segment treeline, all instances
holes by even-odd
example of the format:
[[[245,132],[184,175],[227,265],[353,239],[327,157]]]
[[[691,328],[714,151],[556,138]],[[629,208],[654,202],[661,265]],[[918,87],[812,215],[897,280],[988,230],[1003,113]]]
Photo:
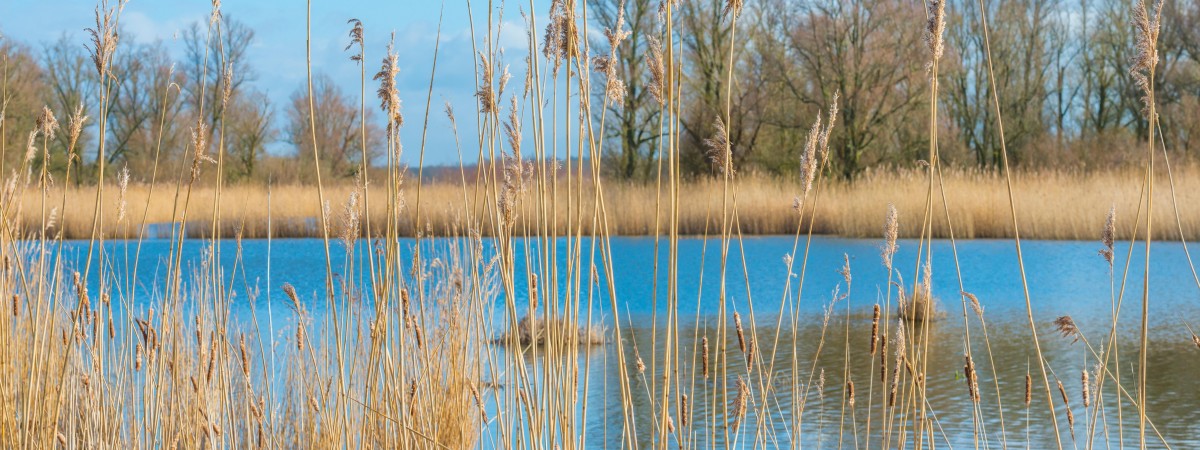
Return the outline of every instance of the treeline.
[[[665,49],[657,41],[661,0],[589,0],[590,27],[613,28],[624,5],[624,27],[630,34],[616,53],[614,74],[623,80],[624,95],[605,112],[605,166],[609,177],[636,180],[653,178],[666,127],[678,126],[682,170],[697,177],[713,173],[705,143],[723,128],[731,145],[734,170],[787,176],[797,172],[803,143],[818,113],[838,94],[840,107],[830,144],[830,170],[848,179],[874,166],[912,166],[927,154],[930,123],[922,29],[924,5],[907,0],[763,0],[749,3],[737,23],[736,48],[730,48],[731,22],[724,19],[725,0],[688,0],[673,9],[677,49]],[[180,34],[184,50],[174,58],[162,42],[138,42],[123,34],[108,80],[99,79],[87,47],[67,38],[37,46],[0,37],[4,121],[0,121],[0,169],[6,176],[24,160],[38,113],[46,105],[62,120],[78,108],[91,119],[71,154],[67,133],[57,133],[45,152],[33,152],[33,168],[47,155],[51,175],[63,175],[69,157],[82,166],[95,165],[98,140],[103,136],[109,167],[128,166],[135,180],[148,181],[159,161],[158,180],[169,181],[188,160],[193,129],[215,147],[223,144],[225,180],[310,181],[312,133],[320,147],[324,174],[352,178],[361,167],[364,112],[369,160],[381,157],[384,135],[374,107],[361,108],[360,92],[346,92],[327,76],[316,75],[313,90],[315,117],[310,123],[307,88],[299,85],[285,105],[274,104],[254,83],[261,76],[246,52],[256,41],[254,30],[226,15],[216,35],[197,23]],[[1134,46],[1127,4],[1116,0],[950,0],[945,55],[939,69],[939,152],[947,164],[988,169],[1000,165],[1000,143],[979,6],[987,7],[995,81],[1011,162],[1019,167],[1087,170],[1117,166],[1138,157],[1132,143],[1149,135],[1137,87],[1128,72]],[[1200,0],[1167,0],[1164,4],[1158,68],[1155,81],[1164,147],[1182,159],[1196,158],[1200,138]],[[670,51],[682,65],[680,123],[662,123],[656,68]],[[109,95],[106,129],[96,126],[101,95]],[[72,182],[88,183],[96,170],[72,170]],[[728,106],[732,123],[716,123]],[[607,44],[597,37],[590,47],[604,50]],[[597,82],[596,96],[607,84]]]
[[[254,84],[260,75],[247,53],[257,40],[253,29],[229,16],[221,17],[220,32],[210,34],[207,26],[197,23],[184,30],[179,37],[184,51],[174,58],[163,42],[138,42],[130,35],[118,32],[120,41],[111,64],[111,74],[101,80],[89,50],[81,41],[65,38],[38,47],[0,36],[0,60],[3,119],[0,123],[0,167],[7,178],[32,153],[32,167],[41,167],[46,156],[51,176],[65,175],[68,159],[72,159],[71,182],[94,182],[98,143],[102,136],[105,143],[105,161],[112,175],[127,166],[133,180],[145,182],[155,175],[158,181],[174,182],[192,157],[193,132],[203,133],[213,155],[223,145],[225,179],[230,181],[263,180],[269,177],[282,182],[304,182],[313,172],[307,86],[298,86],[285,105],[276,105]],[[363,110],[358,93],[345,92],[326,75],[315,75],[313,90],[317,142],[322,150],[322,166],[327,175],[352,177],[360,170]],[[67,117],[78,110],[89,118],[72,150],[69,133],[58,132],[44,150],[39,135],[35,151],[29,152],[29,134],[44,106],[66,125]],[[371,156],[381,152],[383,132],[373,118],[375,108],[365,108],[367,148]],[[105,130],[98,129],[99,104],[108,105]],[[268,154],[268,146],[282,142],[288,144],[285,154]]]
[[[830,169],[847,178],[872,167],[916,165],[927,154],[930,118],[922,29],[926,19],[922,3],[905,0],[765,0],[748,3],[737,25],[737,46],[730,57],[730,21],[723,19],[724,0],[681,1],[674,31],[682,43],[681,166],[692,174],[712,173],[703,142],[717,133],[715,118],[725,115],[725,87],[732,81],[731,123],[726,126],[736,170],[786,175],[796,172],[806,135],[821,108],[838,93],[840,110],[830,148]],[[991,58],[1010,160],[1019,167],[1087,170],[1120,165],[1141,156],[1132,143],[1146,138],[1149,128],[1130,69],[1135,45],[1127,2],[1112,0],[949,0],[945,57],[939,67],[939,146],[945,164],[997,168],[1001,146],[988,75],[985,35],[980,25],[980,4],[987,9]],[[618,5],[623,4],[631,36],[618,53],[619,74],[628,88],[622,102],[607,110],[606,130],[610,175],[630,179],[653,177],[659,146],[659,107],[649,82],[659,49],[659,0],[592,0],[592,16],[604,28],[616,23]],[[1154,80],[1165,147],[1183,159],[1195,158],[1200,141],[1200,0],[1166,0],[1163,7],[1158,69]],[[732,79],[726,72],[732,62]]]

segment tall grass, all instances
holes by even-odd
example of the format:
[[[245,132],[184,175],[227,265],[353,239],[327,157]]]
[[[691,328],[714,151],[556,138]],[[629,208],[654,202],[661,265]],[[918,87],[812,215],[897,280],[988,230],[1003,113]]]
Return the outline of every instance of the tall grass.
[[[526,84],[514,89],[498,42],[504,10],[468,4],[477,78],[474,136],[458,137],[459,121],[448,106],[456,140],[502,170],[431,184],[402,165],[404,120],[396,80],[400,62],[392,47],[382,53],[376,93],[387,120],[385,168],[362,167],[354,184],[330,184],[316,172],[317,186],[224,185],[224,126],[209,136],[200,121],[193,128],[189,160],[178,166],[175,184],[159,183],[157,166],[147,185],[129,185],[127,173],[106,189],[103,162],[94,187],[51,184],[47,143],[59,127],[52,111],[41,111],[23,165],[6,183],[0,210],[0,294],[12,307],[0,322],[0,441],[7,447],[557,448],[620,447],[690,448],[799,447],[806,433],[834,437],[828,415],[837,414],[837,447],[933,448],[950,439],[930,398],[930,383],[948,382],[938,366],[936,318],[942,314],[932,291],[934,238],[950,239],[963,319],[960,400],[972,409],[971,439],[977,448],[1008,447],[1015,402],[1005,402],[1000,376],[982,303],[965,284],[956,240],[973,237],[1013,238],[1024,283],[1020,237],[1093,239],[1106,212],[1102,254],[1109,265],[1112,309],[1107,340],[1096,348],[1069,316],[1054,321],[1062,336],[1085,343],[1083,367],[1044,356],[1037,327],[1050,313],[1033,309],[1029,285],[1023,285],[1030,330],[1025,354],[1042,378],[1025,375],[1025,430],[1033,429],[1033,389],[1046,389],[1038,420],[1050,419],[1058,448],[1110,446],[1108,408],[1137,407],[1141,447],[1158,431],[1146,409],[1150,240],[1200,236],[1200,217],[1182,216],[1177,205],[1196,189],[1195,168],[1168,169],[1171,191],[1156,193],[1153,134],[1144,173],[983,172],[944,170],[938,147],[937,85],[946,3],[927,2],[931,108],[928,165],[916,171],[879,169],[850,182],[827,178],[829,143],[840,117],[836,95],[828,99],[803,148],[798,181],[735,173],[728,131],[739,46],[729,43],[724,112],[708,142],[716,178],[684,181],[680,171],[681,105],[686,99],[683,44],[673,31],[676,2],[664,2],[648,75],[660,109],[657,178],[652,185],[612,185],[600,177],[608,106],[626,95],[613,63],[626,36],[622,17],[598,45],[590,41],[585,3],[554,0],[546,12],[528,4]],[[318,292],[297,291],[287,267],[277,271],[278,286],[260,286],[246,275],[244,237],[320,236],[325,263]],[[880,267],[843,260],[840,285],[827,297],[805,284],[814,233],[883,238]],[[628,256],[613,252],[613,235],[651,234],[655,253],[653,303],[651,324],[642,326],[628,312],[614,268]],[[1136,398],[1122,383],[1116,334],[1135,236],[1146,241]],[[744,237],[765,233],[790,235],[780,299],[754,299],[750,281],[730,274],[748,273]],[[681,297],[681,271],[695,268],[678,253],[683,235],[708,236],[702,258],[719,258],[717,280],[698,278],[695,300]],[[117,45],[121,8],[100,3],[91,46],[97,71],[103,78]],[[147,286],[138,271],[142,242],[155,236],[171,243],[166,268]],[[1139,68],[1153,78],[1158,9],[1140,5]],[[870,309],[870,332],[856,328],[868,303],[853,274],[884,269],[889,282]],[[1081,373],[1084,440],[1075,441],[1075,416],[1060,374]],[[897,239],[917,237],[919,250],[907,285],[896,263]],[[368,22],[349,21],[353,62],[366,65]],[[64,260],[64,240],[87,238],[89,253],[81,269]],[[259,323],[258,308],[272,308],[271,292],[288,310],[286,323]],[[735,41],[745,4],[730,0],[720,13]],[[802,340],[807,303],[820,304],[820,333]],[[108,250],[114,238],[136,245],[131,267]],[[1124,274],[1117,276],[1115,240],[1130,236]],[[1056,380],[1071,444],[1062,435],[1050,378]],[[426,134],[438,54],[435,49],[421,132]],[[589,405],[598,390],[621,406],[614,411]],[[208,33],[220,43],[219,2],[214,2]],[[1122,189],[1140,177],[1146,188],[1134,203]],[[205,63],[229,76],[220,47]],[[77,110],[67,125],[74,143],[85,120]],[[615,437],[596,442],[594,423],[614,427]],[[1119,230],[1115,211],[1136,211],[1132,225]],[[1148,122],[1157,124],[1152,86],[1146,89]],[[603,380],[591,379],[593,363],[619,374]],[[756,314],[755,301],[778,304],[778,314]],[[729,292],[742,283],[748,298],[734,300]],[[1117,442],[1124,446],[1124,419],[1118,419]],[[1152,204],[1169,200],[1177,207],[1155,211]],[[183,244],[198,239],[204,244],[198,253]],[[40,136],[43,165],[33,164]],[[368,90],[365,66],[361,68],[361,93]]]

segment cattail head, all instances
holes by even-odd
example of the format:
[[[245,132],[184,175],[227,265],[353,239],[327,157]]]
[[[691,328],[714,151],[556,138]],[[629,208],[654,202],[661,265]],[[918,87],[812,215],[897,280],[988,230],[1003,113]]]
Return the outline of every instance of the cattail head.
[[[1025,378],[1024,403],[1026,407],[1030,407],[1032,396],[1032,379],[1028,371]]]
[[[248,381],[250,377],[250,363],[247,349],[245,341],[245,336],[243,333],[239,338],[239,342],[240,358],[242,365],[243,376],[244,375]]]
[[[898,213],[894,205],[889,202],[885,218],[884,233],[884,242],[881,253],[883,264],[890,272],[893,265],[893,258],[898,249],[897,241],[898,233]]]
[[[1081,371],[1082,399],[1083,404],[1085,408],[1090,407],[1090,390],[1089,375],[1088,371],[1085,369]]]
[[[974,402],[978,403],[980,400],[980,395],[978,387],[977,372],[973,360],[969,354],[965,356],[964,374],[968,388],[969,398]]]
[[[685,427],[689,426],[688,425],[690,414],[689,396],[685,393],[680,394],[679,414],[681,426]]]
[[[852,407],[855,405],[855,388],[853,380],[848,380],[846,386],[848,401],[848,405]]]
[[[881,311],[877,302],[873,309],[872,326],[869,347],[870,355],[874,356],[877,350],[880,313]]]
[[[744,334],[744,330],[742,324],[741,318],[739,313],[735,312],[734,315],[734,319],[736,335],[738,339],[739,349],[745,354],[747,350],[746,341]]]
[[[709,344],[707,336],[701,338],[701,364],[702,374],[704,378],[709,378]]]

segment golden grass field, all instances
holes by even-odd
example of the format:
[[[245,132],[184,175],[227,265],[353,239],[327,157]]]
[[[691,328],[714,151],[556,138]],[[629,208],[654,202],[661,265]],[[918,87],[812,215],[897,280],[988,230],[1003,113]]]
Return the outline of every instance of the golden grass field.
[[[1023,238],[1040,239],[1098,240],[1105,215],[1114,205],[1122,216],[1135,213],[1142,173],[1131,169],[1091,173],[1021,172],[1014,175],[1016,201]],[[920,222],[903,218],[918,218],[924,212],[927,183],[923,172],[875,170],[851,182],[834,180],[821,187],[827,190],[816,204],[814,233],[852,237],[881,237],[881,216],[890,202],[901,214],[900,237],[918,237]],[[316,187],[299,185],[264,186],[260,185],[236,185],[223,188],[221,235],[232,238],[242,228],[244,238],[266,238],[269,212],[274,237],[320,237],[319,227],[305,226],[305,219],[319,219]],[[1012,225],[1004,179],[997,173],[955,170],[946,172],[946,196],[956,238],[1012,238]],[[761,177],[737,180],[737,215],[742,233],[755,235],[795,233],[798,219],[791,202],[800,187],[789,180]],[[176,221],[175,188],[171,185],[150,186],[133,184],[127,189],[127,220],[116,221],[119,192],[109,188],[101,205],[107,206],[103,227],[106,238],[135,238],[143,216],[148,224]],[[659,199],[654,185],[605,182],[610,233],[622,235],[655,235],[655,206]],[[721,181],[688,181],[680,191],[680,233],[687,235],[717,234],[721,209]],[[477,186],[451,182],[424,184],[421,195],[422,223],[436,231],[444,231],[465,217],[464,192],[468,203],[474,203]],[[64,209],[62,190],[49,190],[49,204],[57,216],[50,234],[61,232],[66,239],[90,239],[95,191],[90,187],[69,190]],[[1188,240],[1200,239],[1200,210],[1185,206],[1200,203],[1200,169],[1190,166],[1174,169],[1180,223]],[[189,226],[189,235],[194,237],[210,235],[215,190],[206,186],[194,189],[186,220],[206,223],[202,226]],[[1155,239],[1179,239],[1169,185],[1156,191],[1155,223],[1172,225],[1155,228]],[[27,191],[22,198],[21,224],[32,231],[41,223],[40,191]],[[332,218],[336,219],[353,186],[343,184],[325,187]],[[401,234],[411,236],[417,195],[415,186],[405,188],[406,210],[401,219]],[[933,236],[944,238],[950,236],[939,195],[935,194]],[[381,230],[386,204],[375,200],[366,216]],[[587,183],[583,197],[585,217],[593,211],[594,184]],[[569,195],[558,195],[557,211],[567,212]],[[518,220],[519,228],[529,225],[521,217],[533,217],[528,203]],[[561,233],[573,219],[560,212],[558,223]],[[582,230],[589,233],[593,222],[585,219]],[[668,207],[663,204],[659,218],[665,220]],[[486,218],[482,207],[475,212]],[[1125,232],[1128,224],[1117,224]]]

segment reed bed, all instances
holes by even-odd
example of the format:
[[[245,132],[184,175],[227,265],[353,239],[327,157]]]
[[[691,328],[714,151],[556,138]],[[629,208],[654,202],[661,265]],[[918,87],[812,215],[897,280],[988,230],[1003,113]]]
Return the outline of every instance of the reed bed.
[[[1050,240],[1095,240],[1100,221],[1113,206],[1122,211],[1135,210],[1142,172],[1132,169],[1080,173],[1052,171],[1014,173],[1015,182],[1024,187],[1017,195],[1023,238]],[[854,181],[828,180],[826,198],[813,218],[814,233],[859,238],[882,238],[878,215],[891,203],[904,218],[920,217],[925,205],[919,197],[921,173],[913,170],[873,169]],[[320,237],[318,208],[308,200],[316,194],[315,185],[264,185],[236,185],[223,187],[221,234],[228,237],[241,233],[246,238],[266,238],[268,215],[272,216],[272,237]],[[946,192],[956,238],[1013,238],[1003,180],[994,172],[946,169]],[[739,180],[738,215],[740,231],[747,235],[781,235],[795,232],[800,218],[786,201],[802,189],[795,180],[752,175]],[[655,235],[656,218],[667,214],[668,205],[661,205],[656,217],[656,188],[652,184],[604,183],[605,203],[621,206],[608,212],[609,230],[613,235]],[[687,181],[680,188],[679,234],[699,236],[717,225],[720,214],[720,182],[711,180]],[[468,213],[462,200],[462,184],[442,181],[422,186],[423,228],[442,231],[454,228]],[[61,232],[66,239],[90,238],[95,191],[91,188],[74,188],[66,192],[66,212],[55,211],[56,220],[50,234]],[[150,224],[171,223],[175,198],[173,185],[150,186],[133,184],[126,195],[129,214],[139,218],[145,213]],[[1174,168],[1177,201],[1184,206],[1200,202],[1200,172],[1193,166]],[[19,219],[24,229],[35,229],[40,222],[39,193],[25,192]],[[202,187],[193,191],[195,217],[211,218],[215,189]],[[1179,209],[1184,239],[1200,240],[1200,214],[1192,208]],[[138,235],[136,223],[118,223],[110,215],[102,228],[108,237],[119,238]],[[1179,240],[1179,227],[1157,227],[1152,234],[1155,240]],[[375,204],[363,217],[381,229],[386,205]],[[345,200],[355,188],[344,184],[324,187],[329,197]],[[595,208],[595,185],[590,182],[584,185],[583,209]],[[1166,208],[1155,211],[1155,222],[1175,223],[1175,210]],[[900,224],[902,235],[917,236],[919,223],[908,219]],[[948,238],[949,228],[942,221],[933,225],[933,237]],[[403,236],[415,236],[412,220],[401,220],[399,233]],[[211,227],[189,227],[189,237],[209,237]],[[558,233],[565,233],[574,219],[564,216],[557,217]],[[1167,205],[1173,196],[1169,189],[1156,192],[1156,201]],[[516,224],[527,226],[523,218],[532,216],[534,205],[525,205]],[[51,208],[57,208],[64,192],[50,189]],[[565,210],[570,199],[560,196],[553,207]],[[115,205],[120,193],[108,192],[104,202]],[[592,221],[584,221],[583,232],[594,232]],[[404,189],[406,199],[415,197],[414,186]],[[934,205],[934,214],[943,215],[941,203]],[[484,216],[484,206],[478,206],[473,213]],[[474,192],[475,186],[468,184],[466,192]]]

